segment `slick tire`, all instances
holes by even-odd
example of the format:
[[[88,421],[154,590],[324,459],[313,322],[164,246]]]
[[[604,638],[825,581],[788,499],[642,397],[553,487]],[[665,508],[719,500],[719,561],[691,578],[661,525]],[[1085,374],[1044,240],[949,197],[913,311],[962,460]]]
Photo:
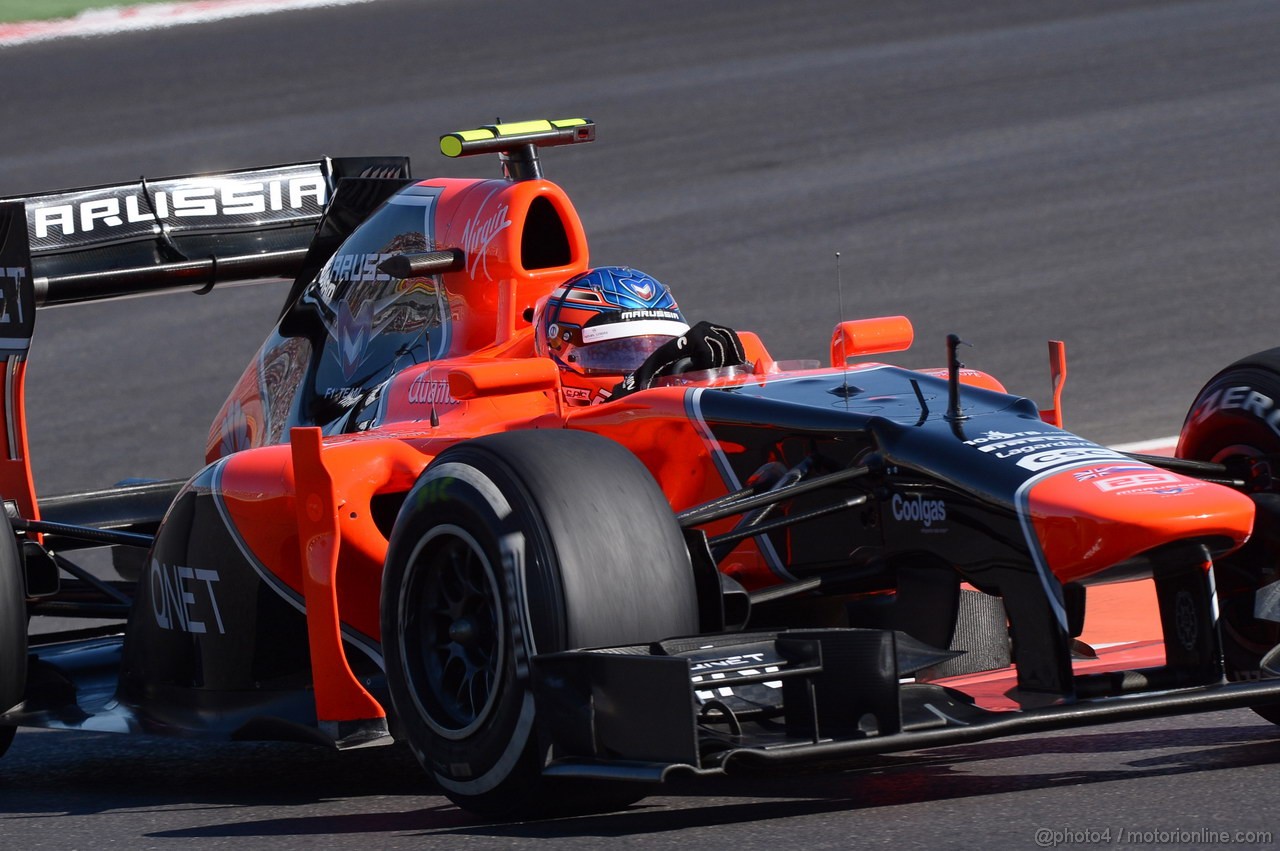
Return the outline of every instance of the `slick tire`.
[[[25,582],[17,542],[8,519],[0,512],[0,715],[21,703],[25,693],[27,665],[27,616],[25,598]],[[0,756],[8,750],[16,732],[16,727],[0,725]]]
[[[533,655],[582,647],[635,644],[698,631],[697,602],[689,556],[672,511],[648,471],[623,446],[593,434],[556,430],[502,433],[458,444],[434,459],[410,491],[394,525],[384,576],[381,625],[389,688],[396,717],[419,761],[458,806],[488,817],[544,817],[619,808],[646,796],[650,788],[634,784],[572,783],[543,776],[528,662]]]
[[[1199,393],[1188,414],[1181,433],[1177,453],[1179,458],[1224,463],[1238,470],[1252,470],[1251,481],[1264,483],[1252,494],[1259,509],[1254,534],[1244,547],[1215,564],[1215,577],[1220,610],[1220,625],[1227,678],[1233,680],[1258,679],[1261,658],[1280,642],[1280,624],[1252,616],[1256,590],[1280,579],[1280,466],[1267,457],[1280,458],[1280,347],[1248,356],[1228,366],[1211,379]],[[1280,706],[1255,707],[1255,713],[1280,725]]]

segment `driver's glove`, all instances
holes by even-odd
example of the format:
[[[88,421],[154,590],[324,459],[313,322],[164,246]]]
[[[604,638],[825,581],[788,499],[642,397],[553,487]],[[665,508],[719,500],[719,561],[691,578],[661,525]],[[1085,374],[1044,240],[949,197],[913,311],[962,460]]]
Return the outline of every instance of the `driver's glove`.
[[[703,320],[681,336],[668,341],[653,352],[639,368],[625,376],[622,382],[615,386],[612,398],[616,398],[638,390],[650,388],[660,378],[687,372],[746,364],[745,353],[740,339],[732,329]]]

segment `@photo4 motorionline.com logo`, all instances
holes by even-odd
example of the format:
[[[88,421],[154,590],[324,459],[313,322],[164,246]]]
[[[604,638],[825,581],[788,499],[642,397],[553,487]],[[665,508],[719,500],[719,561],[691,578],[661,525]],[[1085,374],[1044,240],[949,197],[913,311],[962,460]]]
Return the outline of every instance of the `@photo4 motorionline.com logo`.
[[[1149,845],[1153,846],[1220,845],[1270,845],[1273,841],[1274,832],[1267,830],[1229,830],[1208,828],[1134,829],[1121,827],[1099,828],[1068,828],[1064,829],[1040,828],[1035,831],[1034,840],[1037,846],[1043,848],[1078,845],[1113,845],[1120,846]]]

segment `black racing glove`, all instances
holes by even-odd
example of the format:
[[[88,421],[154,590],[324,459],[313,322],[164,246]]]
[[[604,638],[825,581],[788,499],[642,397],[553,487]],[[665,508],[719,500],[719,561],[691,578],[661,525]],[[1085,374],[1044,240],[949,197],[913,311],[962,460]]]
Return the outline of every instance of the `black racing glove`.
[[[612,399],[635,391],[649,388],[660,378],[687,372],[746,364],[746,359],[741,340],[732,329],[702,321],[681,336],[667,342],[654,351],[637,370],[629,374],[614,388]]]

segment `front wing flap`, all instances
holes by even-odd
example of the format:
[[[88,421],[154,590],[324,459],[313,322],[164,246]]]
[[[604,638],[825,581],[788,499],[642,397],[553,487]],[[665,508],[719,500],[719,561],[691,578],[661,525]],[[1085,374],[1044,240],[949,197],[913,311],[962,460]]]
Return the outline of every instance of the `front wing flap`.
[[[985,709],[963,692],[937,684],[899,679],[897,634],[889,630],[829,629],[703,637],[649,646],[572,651],[536,656],[532,664],[540,730],[551,755],[544,772],[552,776],[660,782],[672,772],[714,773],[838,763],[869,756],[1063,728],[1280,703],[1280,679],[1167,688],[1152,669],[1139,678],[1153,686],[1148,690],[1010,710]],[[771,702],[757,699],[762,684],[775,696]]]

